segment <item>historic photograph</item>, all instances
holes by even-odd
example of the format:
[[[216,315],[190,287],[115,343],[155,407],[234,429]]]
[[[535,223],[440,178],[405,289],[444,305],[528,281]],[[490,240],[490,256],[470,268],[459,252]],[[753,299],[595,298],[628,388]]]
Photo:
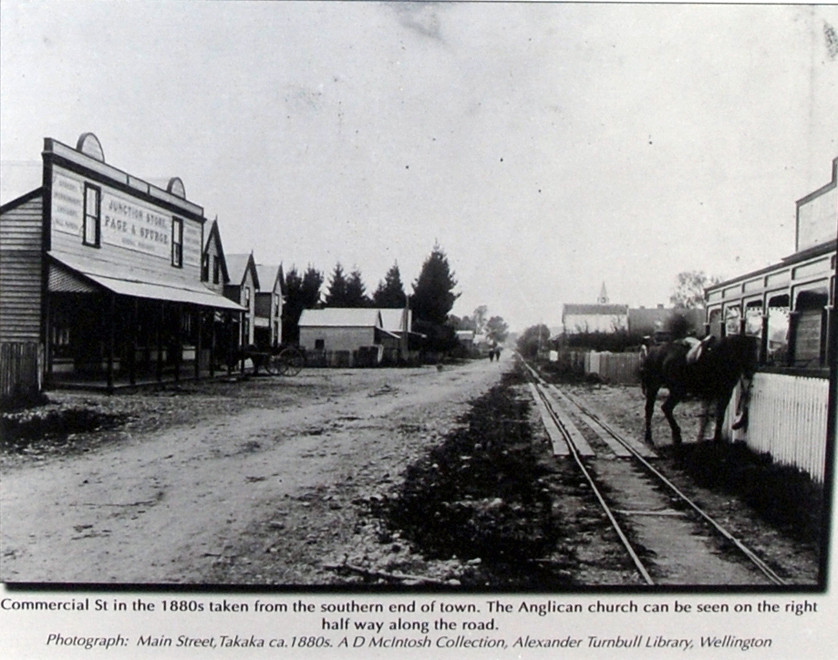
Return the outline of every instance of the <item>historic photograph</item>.
[[[838,14],[836,6],[420,2],[81,2],[4,0],[0,20],[0,399],[0,580],[8,587],[257,587],[272,593],[326,589],[333,593],[664,593],[668,590],[824,594],[836,412],[829,396],[836,354],[836,238],[838,234]],[[538,606],[555,613],[573,604],[558,597]],[[89,603],[75,591],[69,609]]]

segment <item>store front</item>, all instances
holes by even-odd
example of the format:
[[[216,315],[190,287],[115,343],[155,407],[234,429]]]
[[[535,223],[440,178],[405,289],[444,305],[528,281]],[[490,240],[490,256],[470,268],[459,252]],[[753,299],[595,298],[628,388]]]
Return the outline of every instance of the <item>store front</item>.
[[[760,361],[763,366],[789,370],[800,370],[825,376],[831,358],[828,337],[838,331],[836,324],[836,235],[838,229],[838,161],[837,157],[833,162],[833,177],[830,183],[797,202],[796,252],[772,266],[728,280],[708,288],[706,293],[708,331],[718,336],[743,333],[760,338]]]
[[[771,455],[773,460],[805,470],[816,482],[823,483],[827,473],[826,464],[828,436],[830,366],[836,360],[836,252],[838,228],[838,161],[837,157],[833,162],[832,182],[797,201],[797,223],[795,252],[778,263],[709,287],[706,292],[708,331],[715,335],[746,334],[759,338],[759,369],[751,382],[748,407],[750,421],[746,429],[734,430],[730,424],[733,416],[728,416],[727,436],[746,441],[753,450]]]
[[[238,344],[233,327],[240,322],[243,308],[204,282],[203,254],[204,220],[203,208],[187,200],[183,182],[175,176],[164,189],[108,165],[98,138],[88,132],[80,137],[75,149],[50,138],[44,139],[43,187],[3,207],[0,225],[1,244],[0,276],[4,289],[0,309],[5,321],[0,331],[0,342],[28,343],[38,347],[39,377],[47,388],[73,385],[113,387],[151,382],[175,381],[211,375],[226,365]]]

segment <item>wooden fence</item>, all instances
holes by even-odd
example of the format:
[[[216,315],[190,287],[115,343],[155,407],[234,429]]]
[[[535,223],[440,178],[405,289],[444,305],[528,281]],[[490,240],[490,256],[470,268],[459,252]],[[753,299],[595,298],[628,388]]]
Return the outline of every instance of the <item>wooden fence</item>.
[[[42,379],[43,350],[38,343],[30,342],[5,342],[0,344],[0,400],[6,400],[15,396],[35,394],[42,390]]]
[[[749,424],[744,438],[750,448],[756,451],[769,453],[777,463],[797,467],[806,472],[818,483],[823,483],[824,479],[827,435],[828,397],[829,381],[825,378],[817,378],[768,373],[757,373],[753,381],[749,406]]]
[[[589,352],[586,359],[586,373],[597,374],[604,382],[616,384],[637,384],[639,381],[640,353],[631,353]]]
[[[556,364],[563,370],[581,375],[595,374],[605,382],[615,384],[633,385],[639,383],[640,353],[620,353],[585,351],[560,350],[562,351],[550,351],[546,358]]]

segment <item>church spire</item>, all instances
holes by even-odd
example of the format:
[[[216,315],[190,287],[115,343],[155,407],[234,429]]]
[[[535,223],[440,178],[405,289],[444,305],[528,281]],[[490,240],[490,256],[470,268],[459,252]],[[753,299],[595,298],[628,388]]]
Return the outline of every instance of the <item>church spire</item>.
[[[598,304],[608,304],[609,300],[604,281],[603,281],[598,299]]]

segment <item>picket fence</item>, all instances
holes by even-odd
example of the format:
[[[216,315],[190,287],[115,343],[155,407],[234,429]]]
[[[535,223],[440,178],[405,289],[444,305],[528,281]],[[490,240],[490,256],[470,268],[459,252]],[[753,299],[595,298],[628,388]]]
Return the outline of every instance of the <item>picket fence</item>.
[[[743,437],[753,451],[769,453],[776,463],[797,467],[806,472],[818,483],[824,483],[827,436],[828,400],[829,379],[760,372],[753,379],[749,407],[749,420],[747,432]],[[731,407],[737,398],[735,392]]]

